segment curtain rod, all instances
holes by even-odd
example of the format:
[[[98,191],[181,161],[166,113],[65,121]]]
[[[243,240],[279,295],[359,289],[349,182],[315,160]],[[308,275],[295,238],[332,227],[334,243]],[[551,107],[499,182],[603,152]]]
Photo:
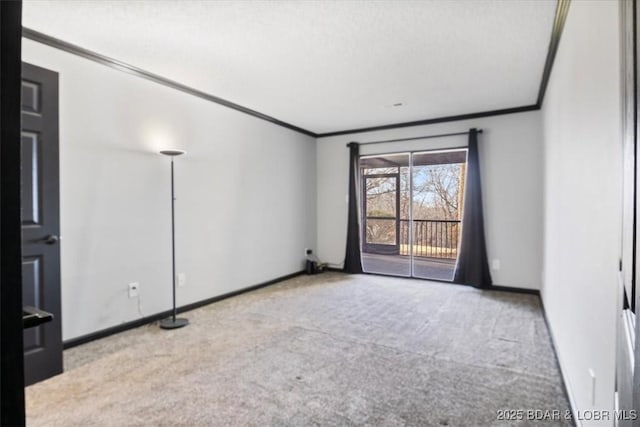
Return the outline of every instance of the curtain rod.
[[[463,131],[465,132],[460,132],[441,134],[424,136],[407,138],[386,140],[372,141],[360,143],[357,143],[361,145],[376,144],[394,142],[408,141],[413,140],[434,138],[469,134],[471,131]],[[477,133],[483,133],[483,129],[477,129]],[[351,143],[346,144],[347,148]]]

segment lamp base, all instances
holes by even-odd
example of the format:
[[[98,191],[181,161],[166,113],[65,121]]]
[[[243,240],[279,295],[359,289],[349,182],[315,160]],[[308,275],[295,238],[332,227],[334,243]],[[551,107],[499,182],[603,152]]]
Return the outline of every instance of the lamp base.
[[[171,317],[161,320],[159,323],[160,328],[165,329],[175,329],[183,327],[188,325],[189,323],[188,319],[182,318],[175,318]]]

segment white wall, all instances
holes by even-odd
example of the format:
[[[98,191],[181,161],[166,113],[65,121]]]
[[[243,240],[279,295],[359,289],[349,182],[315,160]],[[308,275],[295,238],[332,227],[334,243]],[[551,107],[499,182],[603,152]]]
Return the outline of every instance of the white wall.
[[[566,382],[578,410],[613,410],[614,397],[617,273],[621,242],[621,164],[622,153],[620,103],[618,3],[609,1],[572,2],[555,62],[543,107],[543,123],[545,155],[545,219],[543,301]],[[596,399],[593,405],[590,369],[596,374]],[[611,425],[612,422],[585,422],[584,425]]]
[[[529,112],[407,128],[323,138],[318,139],[317,149],[318,241],[318,254],[321,260],[341,265],[344,260],[346,242],[348,177],[348,150],[345,145],[350,141],[365,142],[464,131],[472,127],[483,128],[483,134],[479,136],[486,234],[489,258],[501,260],[501,270],[492,270],[492,277],[496,285],[538,289],[541,277],[542,249],[542,154],[541,117],[538,111]],[[467,136],[458,136],[406,142],[400,142],[361,147],[361,154],[466,146]]]
[[[176,159],[177,223],[177,271],[187,273],[187,286],[178,289],[178,305],[187,304],[253,285],[302,270],[305,247],[316,247],[315,144],[314,139],[238,112],[28,40],[23,40],[23,60],[60,73],[60,122],[62,323],[65,340],[169,309],[171,305],[170,192],[169,159],[156,153],[161,147],[174,146],[188,150],[187,155]],[[140,310],[136,299],[128,299],[128,282],[140,282]]]

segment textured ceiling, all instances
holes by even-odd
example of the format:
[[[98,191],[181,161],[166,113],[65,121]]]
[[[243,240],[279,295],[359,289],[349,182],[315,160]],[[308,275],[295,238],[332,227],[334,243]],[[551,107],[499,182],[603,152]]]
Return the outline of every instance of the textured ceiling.
[[[321,133],[531,105],[536,102],[551,34],[556,0],[315,1],[47,1],[24,1],[23,26],[127,63],[317,133]]]

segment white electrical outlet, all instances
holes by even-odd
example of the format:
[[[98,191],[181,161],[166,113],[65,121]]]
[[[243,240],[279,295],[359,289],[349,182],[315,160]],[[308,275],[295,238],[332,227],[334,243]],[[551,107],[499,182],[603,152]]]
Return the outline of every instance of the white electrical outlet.
[[[500,270],[501,266],[500,260],[498,259],[493,259],[491,262],[491,269],[494,270]]]
[[[185,287],[187,282],[187,280],[186,273],[179,273],[178,276],[178,287]]]
[[[139,283],[137,282],[133,282],[128,284],[128,290],[129,298],[135,298],[139,296]]]

